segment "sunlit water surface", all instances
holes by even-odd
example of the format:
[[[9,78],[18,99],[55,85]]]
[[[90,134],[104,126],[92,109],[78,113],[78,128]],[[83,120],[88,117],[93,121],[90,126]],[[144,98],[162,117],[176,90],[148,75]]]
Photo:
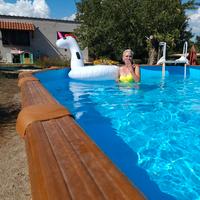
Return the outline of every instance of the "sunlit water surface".
[[[137,156],[137,165],[146,171],[150,179],[157,184],[160,190],[179,200],[199,199],[200,195],[200,99],[200,80],[187,78],[185,79],[181,76],[173,76],[164,78],[147,79],[141,83],[131,85],[106,82],[102,83],[87,83],[71,81],[67,79],[53,81],[46,82],[46,86],[54,96],[74,114],[75,118],[88,133],[90,130],[101,130],[106,133],[107,119],[111,127],[115,132],[114,134],[128,146]],[[103,141],[103,132],[99,139]],[[94,129],[87,127],[95,125]],[[93,139],[98,137],[93,135]],[[110,149],[115,147],[111,145]]]

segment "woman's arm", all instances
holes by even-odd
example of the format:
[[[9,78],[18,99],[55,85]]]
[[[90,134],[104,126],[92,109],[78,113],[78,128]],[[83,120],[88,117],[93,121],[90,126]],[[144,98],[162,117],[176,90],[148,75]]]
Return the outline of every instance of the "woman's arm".
[[[135,66],[135,74],[137,78],[134,80],[137,82],[141,81],[140,80],[140,67],[137,63]]]
[[[128,66],[129,70],[131,73],[135,81],[135,82],[139,82],[140,80],[140,69],[139,65],[132,65],[132,64]]]

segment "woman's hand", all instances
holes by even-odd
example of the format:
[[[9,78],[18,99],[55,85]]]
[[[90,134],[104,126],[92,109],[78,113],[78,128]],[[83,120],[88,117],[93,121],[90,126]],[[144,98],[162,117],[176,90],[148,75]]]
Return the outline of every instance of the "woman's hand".
[[[129,67],[128,68],[132,67],[132,64],[130,60],[128,59],[126,60],[125,61],[125,66]]]
[[[129,62],[129,66],[128,64],[127,67],[132,75],[135,81],[135,82],[139,82],[140,80],[140,70],[139,65],[134,65],[130,63]]]

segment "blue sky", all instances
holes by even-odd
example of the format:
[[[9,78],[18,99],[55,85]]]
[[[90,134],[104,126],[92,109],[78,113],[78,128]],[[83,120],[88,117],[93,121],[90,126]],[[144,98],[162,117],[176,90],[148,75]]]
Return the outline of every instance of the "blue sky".
[[[52,12],[52,17],[55,18],[62,18],[64,17],[73,15],[76,11],[76,7],[75,4],[76,0],[60,0],[58,1],[60,3],[55,5],[55,0],[46,0],[46,1],[50,8]]]
[[[41,4],[41,7],[44,7],[44,1],[47,6],[48,6],[49,10],[49,14],[47,17],[59,19],[71,17],[72,15],[76,13],[76,8],[75,3],[79,1],[77,0],[35,0],[27,0],[26,1],[30,2],[25,4],[29,4],[28,8],[32,7],[30,6],[34,7],[34,2],[37,2],[37,4]],[[25,2],[25,0],[19,0],[18,1],[17,3],[17,0],[0,0],[0,14],[5,14],[11,12],[8,10],[12,9],[13,6],[21,4],[22,10],[24,6],[22,4],[23,1]],[[47,10],[45,13],[47,14]],[[17,14],[17,9],[16,12]],[[26,13],[25,14],[26,16]]]
[[[27,16],[32,17],[47,18],[62,19],[73,20],[75,16],[76,10],[76,8],[75,3],[79,1],[80,0],[0,0],[0,14],[9,15]],[[188,17],[190,18],[189,23],[191,29],[192,27],[192,32],[197,35],[200,35],[200,8],[198,9],[193,11],[187,12]],[[196,2],[200,3],[200,0],[196,0]],[[188,0],[183,0],[183,2],[187,1]]]

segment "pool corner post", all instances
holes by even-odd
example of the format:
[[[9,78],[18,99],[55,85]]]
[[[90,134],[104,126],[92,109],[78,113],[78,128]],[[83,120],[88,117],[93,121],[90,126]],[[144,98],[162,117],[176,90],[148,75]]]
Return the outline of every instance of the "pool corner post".
[[[185,62],[184,67],[184,79],[185,79],[187,74],[186,72],[187,68],[186,70],[187,67],[187,64]]]
[[[162,75],[164,78],[165,74],[165,62],[163,62],[162,67]]]

